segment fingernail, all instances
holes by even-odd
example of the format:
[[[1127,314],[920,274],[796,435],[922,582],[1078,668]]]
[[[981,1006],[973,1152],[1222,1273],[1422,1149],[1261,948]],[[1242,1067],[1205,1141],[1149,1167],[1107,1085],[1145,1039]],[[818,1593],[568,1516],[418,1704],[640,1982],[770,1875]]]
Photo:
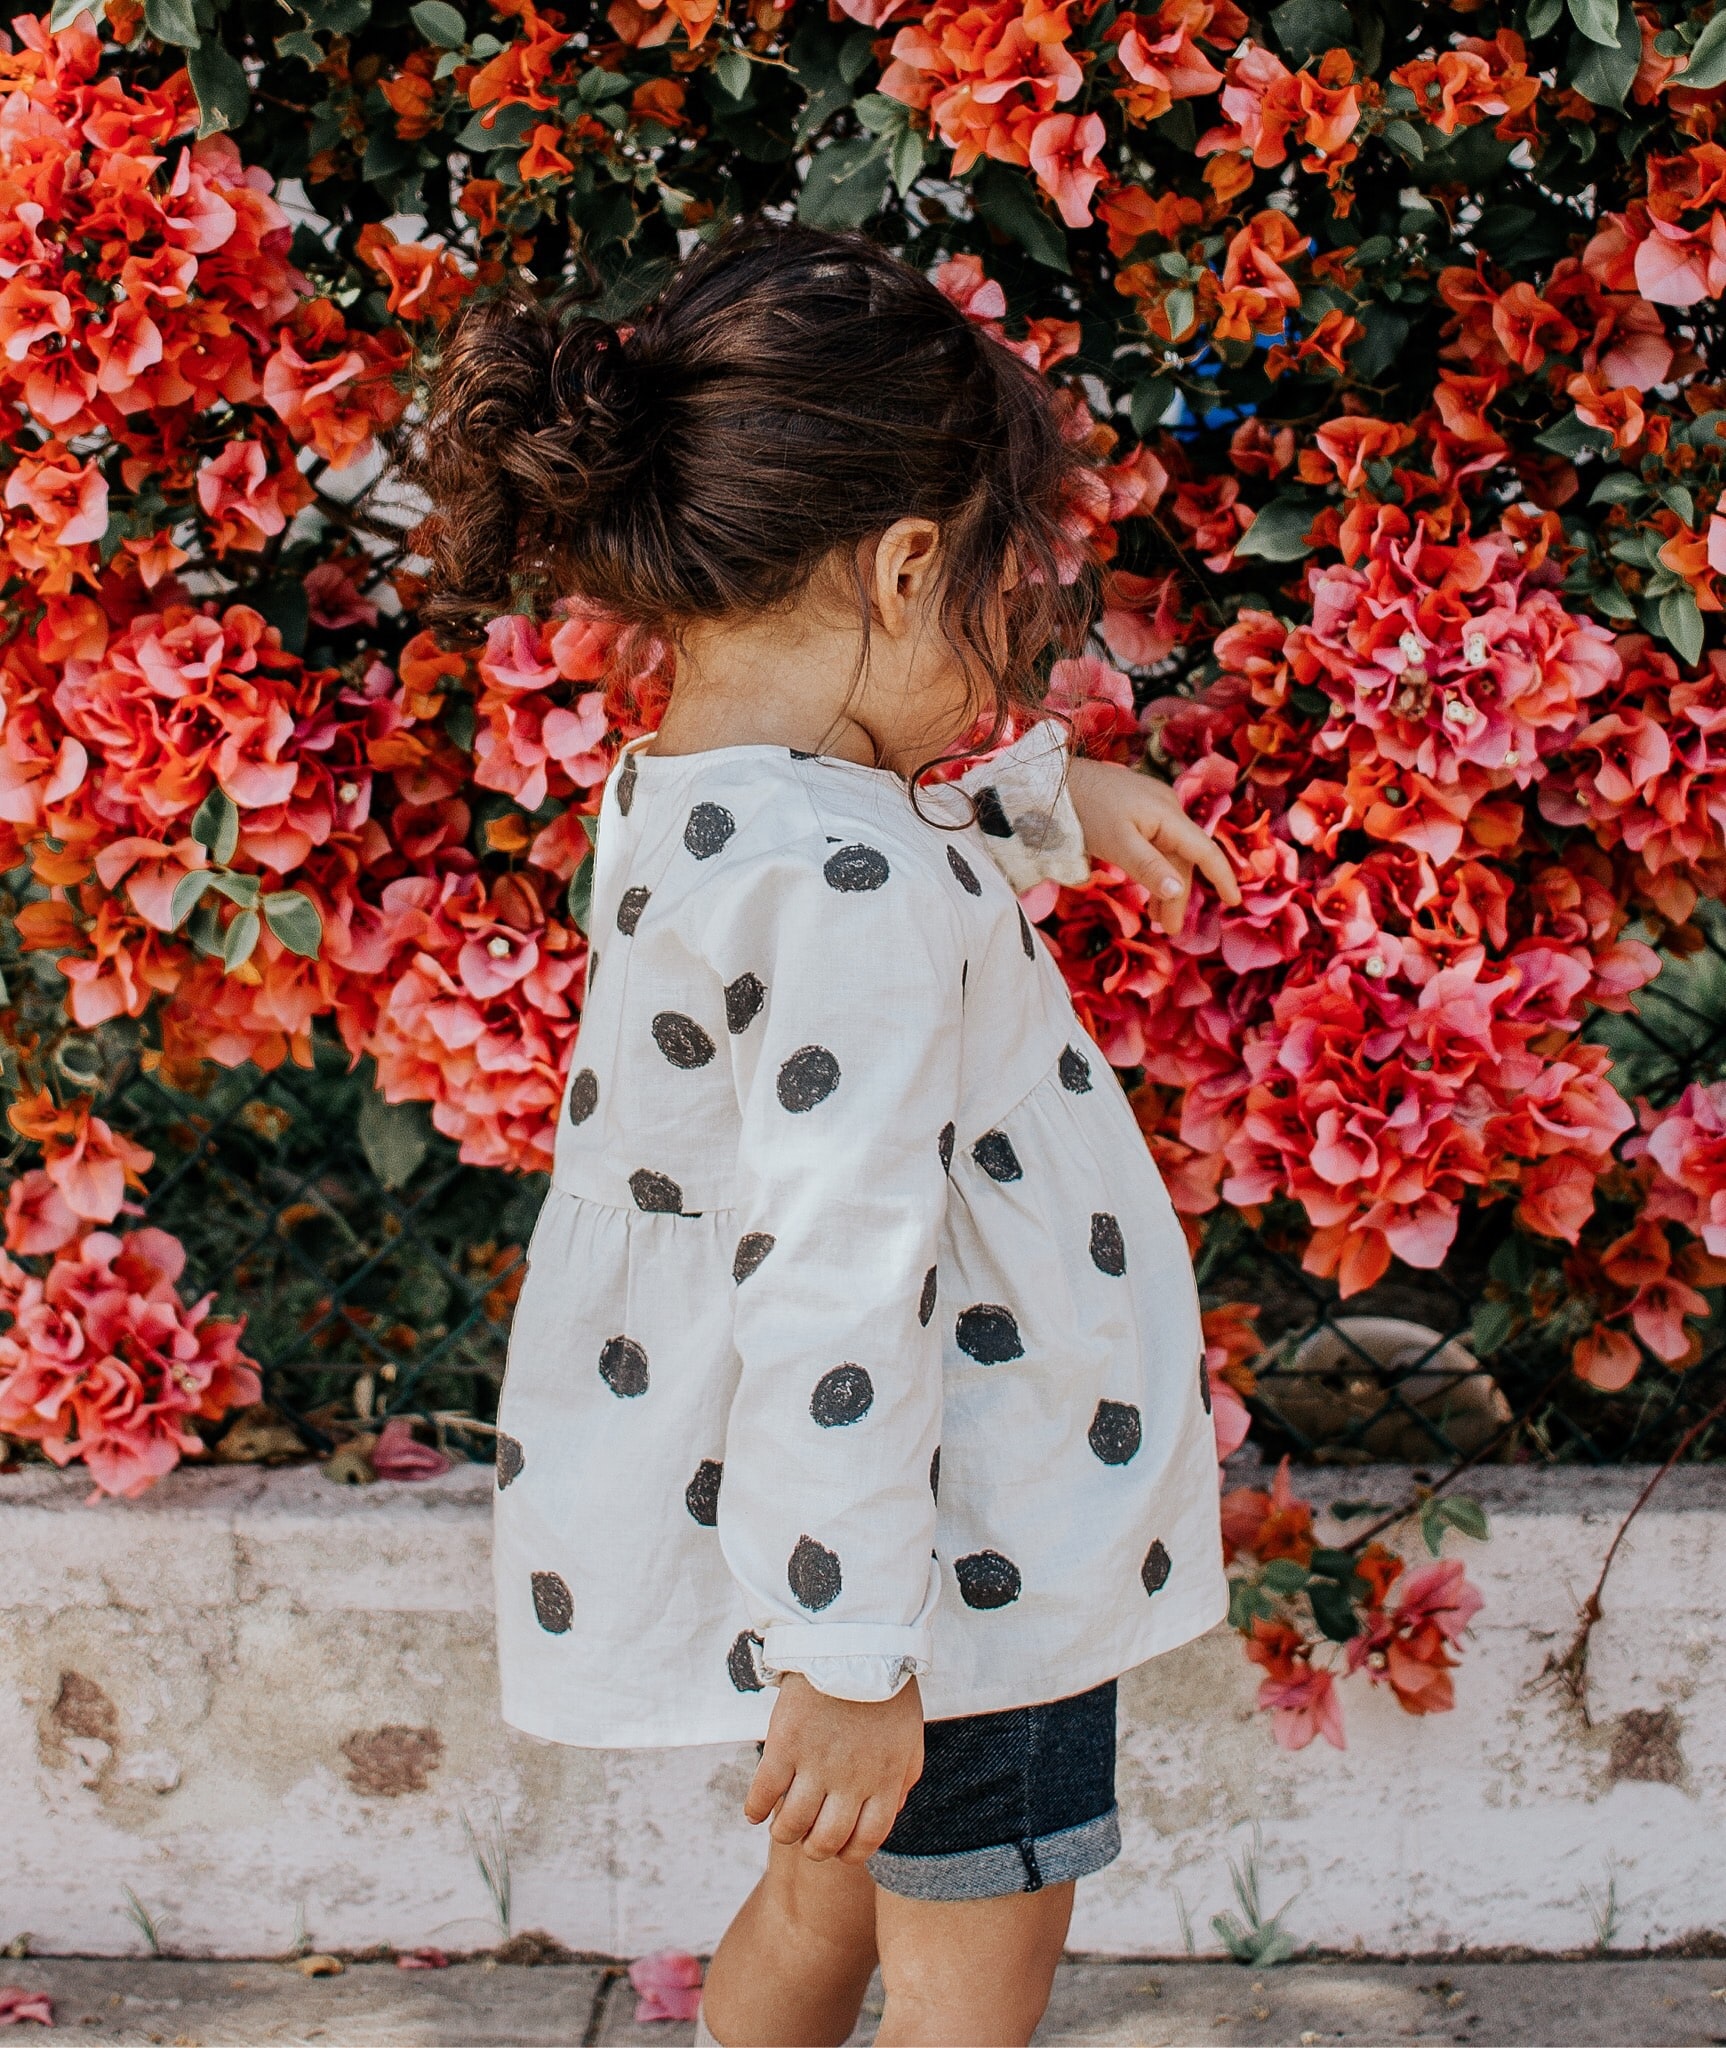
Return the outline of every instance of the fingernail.
[[[1179,896],[1181,892],[1181,885],[1174,877],[1165,877],[1159,884],[1159,894],[1165,899],[1171,900]]]

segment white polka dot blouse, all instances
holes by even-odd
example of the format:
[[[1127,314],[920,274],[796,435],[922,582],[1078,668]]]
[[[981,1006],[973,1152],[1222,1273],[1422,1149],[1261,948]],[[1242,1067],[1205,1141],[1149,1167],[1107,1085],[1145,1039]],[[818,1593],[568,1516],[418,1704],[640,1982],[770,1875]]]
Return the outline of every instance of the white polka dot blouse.
[[[1214,1454],[1194,1283],[1181,1231],[1117,1079],[1076,1020],[1061,975],[1021,912],[1013,888],[1085,875],[1059,727],[1045,725],[952,788],[911,795],[896,775],[762,745],[660,758],[637,743],[614,771],[599,815],[588,1002],[559,1126],[553,1183],[532,1242],[500,1407],[495,1567],[504,1717],[516,1727],[565,1744],[648,1747],[761,1737],[779,1674],[798,1670],[831,1696],[881,1700],[916,1673],[929,1719],[1028,1705],[1081,1692],[1208,1629],[1226,1612]]]

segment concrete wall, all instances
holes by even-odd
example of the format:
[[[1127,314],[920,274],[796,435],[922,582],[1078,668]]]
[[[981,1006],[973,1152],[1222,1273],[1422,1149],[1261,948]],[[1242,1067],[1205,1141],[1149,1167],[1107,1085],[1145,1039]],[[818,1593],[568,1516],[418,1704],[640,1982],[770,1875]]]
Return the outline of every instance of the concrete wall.
[[[628,1954],[664,1943],[708,1948],[756,1871],[762,1847],[737,1814],[753,1755],[732,1749],[627,1754],[561,1750],[506,1731],[495,1718],[487,1561],[489,1476],[471,1467],[430,1484],[337,1489],[313,1469],[181,1473],[139,1503],[86,1505],[83,1480],[33,1469],[0,1479],[0,1943],[27,1931],[39,1952],[125,1953],[143,1945],[125,1906],[129,1886],[172,1951],[197,1955],[277,1954],[301,1931],[317,1946],[482,1946],[497,1938],[490,1902],[463,1825],[506,1840],[515,1928],[545,1928],[575,1949]],[[1487,1601],[1458,1679],[1459,1711],[1422,1721],[1348,1683],[1349,1750],[1276,1751],[1237,1640],[1221,1632],[1134,1675],[1123,1688],[1124,1858],[1081,1890],[1073,1945],[1110,1954],[1179,1953],[1181,1901],[1205,1951],[1211,1914],[1231,1904],[1229,1870],[1261,1826],[1263,1893],[1298,1942],[1392,1954],[1514,1944],[1555,1952],[1590,1945],[1609,1899],[1620,1948],[1726,1929],[1726,1653],[1726,1473],[1696,1469],[1670,1476],[1620,1552],[1593,1647],[1590,1725],[1538,1680],[1547,1653],[1564,1648],[1609,1538],[1646,1475],[1491,1473],[1473,1488],[1493,1516],[1493,1541],[1466,1550]],[[1315,1495],[1396,1498],[1408,1475],[1386,1469],[1313,1476]]]

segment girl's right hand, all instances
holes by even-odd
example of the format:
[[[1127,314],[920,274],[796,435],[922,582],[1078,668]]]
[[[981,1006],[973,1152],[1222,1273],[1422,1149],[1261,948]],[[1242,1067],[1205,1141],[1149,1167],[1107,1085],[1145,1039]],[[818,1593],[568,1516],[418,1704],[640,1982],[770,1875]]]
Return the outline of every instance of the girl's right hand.
[[[889,1701],[857,1702],[823,1695],[800,1673],[788,1673],[781,1679],[765,1746],[743,1810],[752,1825],[772,1818],[771,1837],[783,1846],[801,1843],[809,1858],[862,1864],[882,1845],[923,1766],[923,1717],[919,1688],[912,1678]]]

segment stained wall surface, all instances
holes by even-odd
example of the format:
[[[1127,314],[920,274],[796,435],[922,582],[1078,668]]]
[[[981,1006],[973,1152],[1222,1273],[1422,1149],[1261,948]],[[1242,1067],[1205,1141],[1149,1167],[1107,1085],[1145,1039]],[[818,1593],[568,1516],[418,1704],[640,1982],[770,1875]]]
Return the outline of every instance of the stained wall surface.
[[[493,1888],[506,1874],[514,1929],[542,1928],[575,1950],[627,1955],[665,1944],[708,1949],[758,1870],[763,1844],[739,1817],[753,1751],[584,1752],[516,1736],[497,1721],[489,1609],[489,1474],[470,1467],[428,1484],[337,1488],[314,1469],[177,1473],[140,1502],[86,1504],[86,1481],[37,1469],[0,1477],[0,1945],[25,1932],[39,1953],[126,1954],[143,1946],[128,1891],[173,1953],[219,1956],[279,1954],[300,1937],[320,1947],[483,1947],[499,1938]],[[1183,1915],[1202,1954],[1257,1830],[1262,1901],[1299,1944],[1394,1955],[1460,1948],[1638,1948],[1726,1927],[1726,1475],[1675,1472],[1634,1525],[1614,1567],[1590,1650],[1587,1717],[1541,1673],[1566,1648],[1608,1542],[1648,1475],[1607,1473],[1493,1472],[1471,1488],[1493,1520],[1487,1545],[1448,1538],[1487,1597],[1458,1677],[1458,1711],[1414,1720],[1358,1678],[1345,1684],[1349,1749],[1277,1750],[1237,1639],[1221,1631],[1134,1674],[1123,1685],[1123,1859],[1081,1887],[1073,1947],[1108,1954],[1179,1954]],[[1314,1477],[1313,1495],[1398,1499],[1409,1475],[1379,1468]]]

